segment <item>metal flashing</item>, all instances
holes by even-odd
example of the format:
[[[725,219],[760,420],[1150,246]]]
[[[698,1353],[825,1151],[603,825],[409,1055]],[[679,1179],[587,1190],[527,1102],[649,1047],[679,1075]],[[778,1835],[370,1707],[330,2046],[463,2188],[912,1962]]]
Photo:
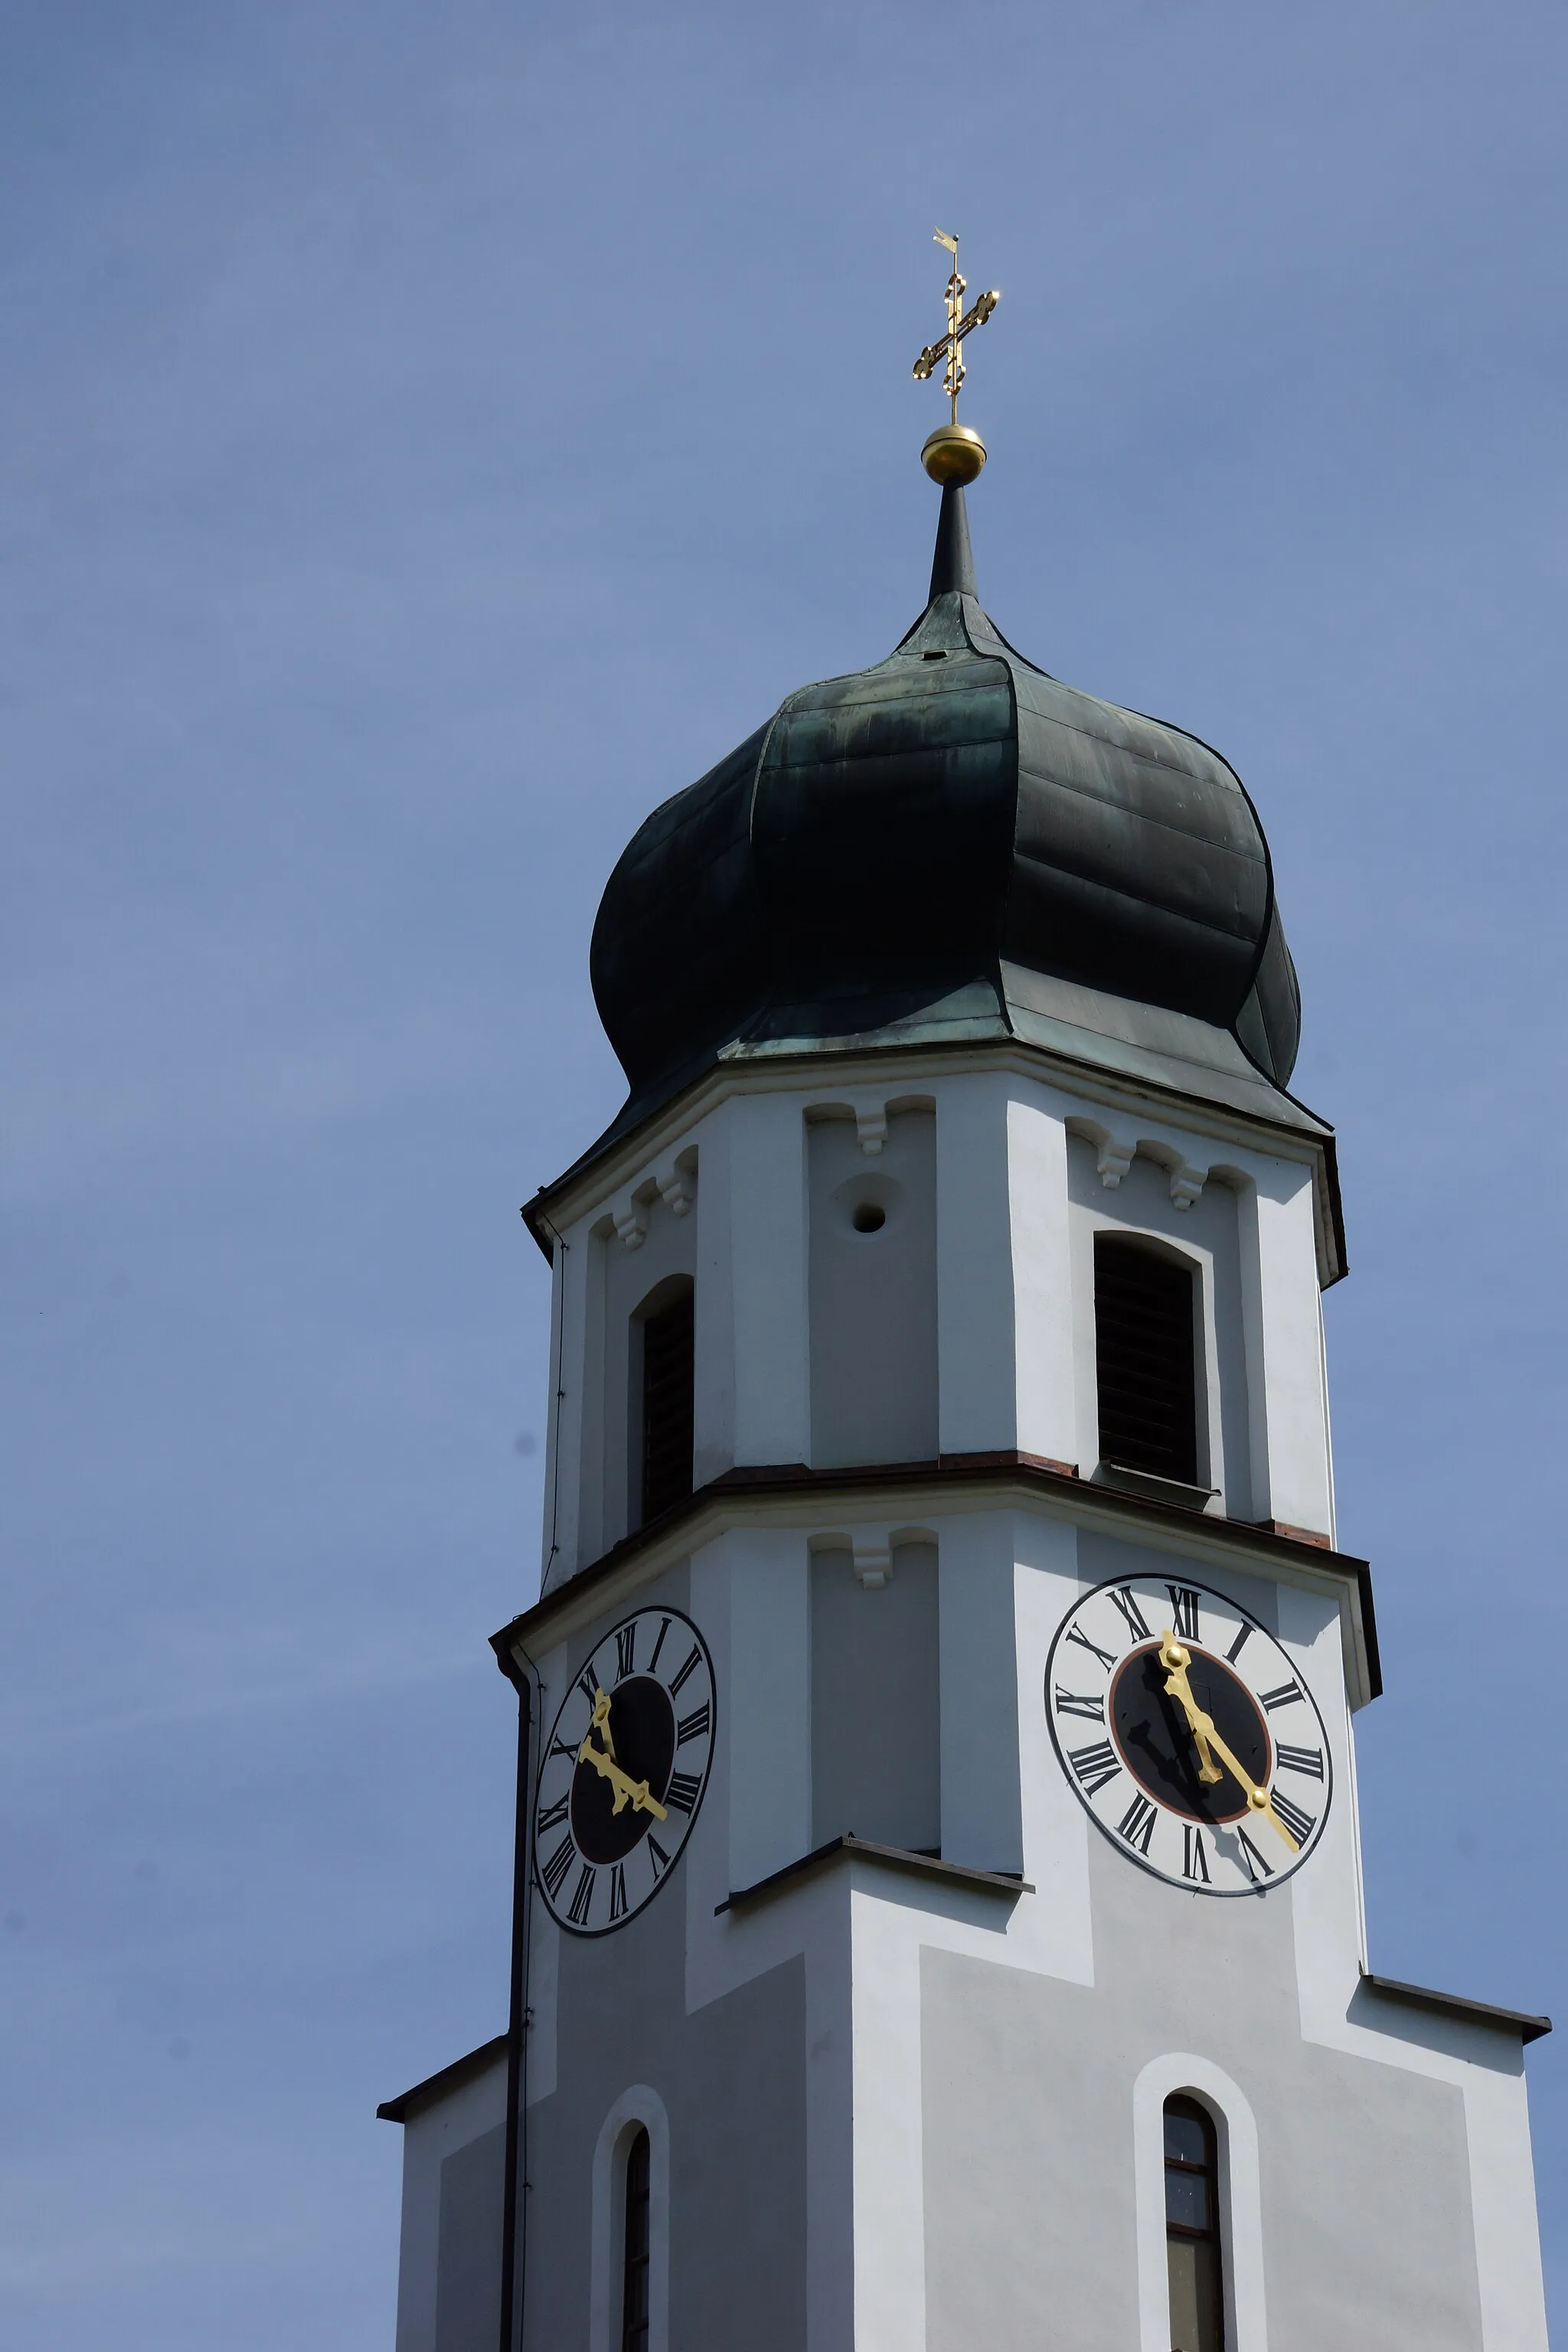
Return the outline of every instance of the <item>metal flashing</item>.
[[[788,1883],[837,1857],[862,1858],[896,1869],[961,1885],[1012,1899],[1036,1891],[1033,1884],[1018,1877],[949,1862],[936,1856],[866,1841],[847,1832],[744,1888],[733,1891],[715,1907],[715,1917],[749,1906],[779,1891]]]
[[[504,2032],[397,2096],[376,2106],[376,2118],[404,2124],[413,2110],[459,2088],[506,2059],[510,2038]]]
[[[1363,1970],[1362,1981],[1376,1992],[1391,2000],[1480,2025],[1517,2033],[1525,2045],[1552,2032],[1552,2022],[1549,2016],[1522,2012],[1414,1985]]]

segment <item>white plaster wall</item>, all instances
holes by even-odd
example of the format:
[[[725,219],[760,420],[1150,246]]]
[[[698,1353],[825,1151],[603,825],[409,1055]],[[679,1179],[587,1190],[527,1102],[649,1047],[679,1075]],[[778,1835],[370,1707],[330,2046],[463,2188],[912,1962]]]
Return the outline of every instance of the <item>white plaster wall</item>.
[[[595,1553],[602,1479],[584,1480],[584,1453],[596,1453],[603,1441],[596,1415],[584,1418],[584,1403],[589,1372],[585,1361],[588,1330],[603,1320],[590,1307],[588,1297],[593,1255],[589,1219],[581,1218],[553,1242],[552,1349],[543,1505],[542,1591],[550,1591]],[[593,1523],[585,1528],[583,1515],[584,1498],[592,1496]]]
[[[440,2168],[447,2157],[504,2121],[506,2110],[506,2062],[503,2054],[488,2069],[451,2093],[417,2109],[403,2126],[404,2140],[400,2254],[395,2341],[396,2352],[435,2352],[440,2212]]]
[[[1241,1192],[1242,1258],[1256,1516],[1333,1536],[1334,1522],[1320,1290],[1317,1279],[1312,1190],[1309,1171],[1292,1163],[1247,1153],[1239,1162],[1249,1181]]]
[[[1070,1248],[1067,1132],[1059,1104],[1044,1088],[1016,1089],[1008,1107],[1007,1149],[1014,1298],[1016,1446],[1025,1453],[1087,1470],[1078,1437],[1073,1290],[1075,1275]]]
[[[760,1740],[753,1740],[739,1689],[724,1717],[734,1728],[719,1740],[703,1809],[682,1861],[686,1913],[686,2008],[692,2013],[799,1955],[805,1958],[806,2000],[807,2339],[812,2352],[856,2352],[853,2325],[854,2234],[851,1985],[847,1907],[831,1879],[808,1873],[786,1896],[736,1912],[722,1908],[735,1885],[755,1883],[735,1874],[731,1839],[737,1811],[736,1782],[765,1780],[771,1761]],[[756,1696],[756,1672],[767,1673],[767,1627],[757,1613],[759,1582],[784,1555],[740,1549],[733,1532],[693,1555],[689,1605],[709,1639],[726,1686],[731,1671],[747,1675],[746,1690]],[[803,1828],[803,1842],[783,1859],[799,1859],[809,1813],[809,1705],[806,1701],[781,1757],[780,1772]],[[805,1605],[802,1591],[795,1654],[798,1675],[805,1638]],[[804,1588],[806,1538],[791,1534],[800,1580]],[[781,1842],[788,1834],[788,1811],[780,1811],[772,1832]],[[799,1695],[799,1681],[779,1694],[780,1713]]]
[[[729,1156],[727,1210],[731,1323],[727,1351],[733,1386],[732,1460],[741,1464],[793,1464],[808,1459],[809,1433],[806,1312],[807,1270],[805,1141],[801,1098],[794,1094],[738,1097],[725,1106]],[[714,1467],[728,1467],[713,1454]]]
[[[1008,1158],[1008,1108],[1012,1085],[1005,1072],[974,1072],[944,1078],[936,1090],[937,1276],[941,1452],[947,1454],[1010,1449],[1018,1443],[1016,1402],[1014,1271]]]
[[[1351,1730],[1331,1678],[1338,1636],[1319,1623],[1314,1597],[1286,1588],[1279,1595],[1280,1638],[1305,1664],[1327,1720],[1332,1701],[1336,1769],[1343,1748],[1347,1800],[1337,1823],[1340,1867],[1333,1867],[1327,1836],[1313,1864],[1293,1881],[1292,1919],[1300,2025],[1303,2039],[1458,2085],[1464,2095],[1474,2203],[1475,2250],[1486,2352],[1544,2352],[1547,2336],[1522,2045],[1515,2038],[1458,2018],[1404,2009],[1367,1995],[1360,1981],[1366,1957]]]
[[[811,1458],[814,1466],[933,1459],[938,1445],[938,1412],[935,1120],[928,1109],[906,1109],[889,1116],[879,1150],[866,1153],[853,1118],[817,1117],[806,1128],[809,1198]],[[885,1222],[872,1232],[856,1230],[856,1212],[879,1214]]]
[[[948,1517],[942,1522],[940,1547],[941,1771],[941,1845],[943,1859],[998,1872],[1022,1872],[1024,1865],[1019,1769],[1014,1521],[1010,1511]]]
[[[698,1556],[728,1577],[731,1636],[726,1708],[721,1730],[729,1760],[730,1819],[728,1889],[750,1886],[807,1853],[812,1842],[811,1737],[812,1722],[809,1570],[805,1536],[794,1528],[733,1529]]]
[[[816,1549],[811,1558],[812,1847],[847,1832],[914,1852],[936,1853],[942,1842],[937,1550],[931,1543],[906,1542],[890,1549],[871,1580],[862,1580],[850,1549]]]

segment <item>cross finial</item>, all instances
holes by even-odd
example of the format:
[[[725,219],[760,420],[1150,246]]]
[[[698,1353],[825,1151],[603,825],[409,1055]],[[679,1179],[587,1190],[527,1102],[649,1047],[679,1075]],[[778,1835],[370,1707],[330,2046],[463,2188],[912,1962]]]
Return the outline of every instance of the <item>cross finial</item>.
[[[967,373],[961,348],[963,339],[990,318],[1001,296],[995,289],[983,292],[966,312],[963,305],[967,282],[958,269],[958,237],[937,228],[933,239],[952,255],[952,268],[946,288],[947,331],[937,342],[921,350],[911,371],[916,380],[926,381],[945,360],[942,383],[951,403],[950,421],[929,436],[921,459],[933,478],[943,483],[973,481],[984,463],[985,448],[978,435],[957,422],[957,394]]]

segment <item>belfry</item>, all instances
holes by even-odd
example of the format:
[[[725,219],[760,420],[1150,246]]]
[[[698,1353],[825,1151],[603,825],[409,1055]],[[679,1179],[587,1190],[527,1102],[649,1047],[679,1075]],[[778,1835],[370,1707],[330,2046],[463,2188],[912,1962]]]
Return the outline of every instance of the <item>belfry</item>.
[[[1336,1541],[1321,1293],[1346,1271],[1332,1130],[1289,1092],[1300,1005],[1259,814],[1226,760],[1188,733],[1063,686],[1014,649],[979,603],[964,499],[986,451],[956,414],[962,343],[997,299],[964,308],[954,239],[946,335],[915,366],[944,376],[952,411],[923,453],[942,496],[927,604],[884,661],[792,694],[754,734],[646,820],[608,880],[591,943],[592,987],[630,1090],[614,1124],[524,1212],[553,1279],[542,1597],[493,1638],[521,1706],[515,1940],[510,2031],[381,2109],[405,2131],[398,2352],[1546,2352],[1522,2049],[1548,2021],[1379,1977],[1365,1952],[1352,1718],[1381,1688],[1370,1570]]]

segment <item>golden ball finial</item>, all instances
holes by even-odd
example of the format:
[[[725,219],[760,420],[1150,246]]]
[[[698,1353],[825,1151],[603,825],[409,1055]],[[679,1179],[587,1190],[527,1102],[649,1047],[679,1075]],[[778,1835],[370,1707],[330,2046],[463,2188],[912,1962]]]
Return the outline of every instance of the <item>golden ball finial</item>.
[[[980,436],[970,427],[952,420],[938,426],[929,435],[921,449],[921,462],[930,478],[940,485],[968,485],[977,478],[986,460],[986,448]]]

